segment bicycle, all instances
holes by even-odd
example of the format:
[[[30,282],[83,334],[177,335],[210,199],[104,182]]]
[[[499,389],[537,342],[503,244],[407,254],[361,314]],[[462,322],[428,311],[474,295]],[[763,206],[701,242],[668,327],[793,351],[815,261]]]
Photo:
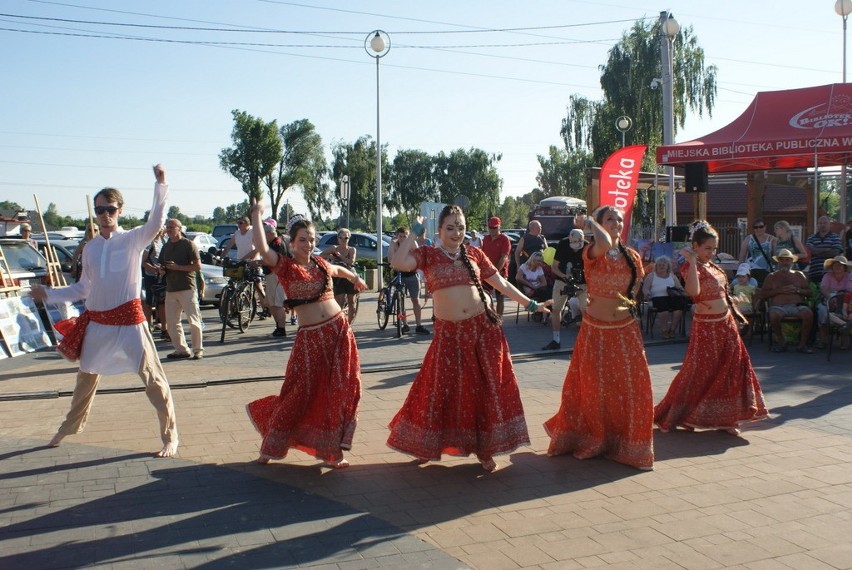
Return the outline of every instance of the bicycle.
[[[259,268],[246,261],[233,261],[227,259],[223,261],[223,275],[229,278],[228,283],[222,292],[219,307],[219,314],[222,324],[220,343],[224,341],[227,328],[237,329],[242,333],[247,329],[257,313],[257,301],[255,297],[255,285],[261,280]]]
[[[405,290],[402,280],[402,274],[398,273],[388,282],[387,286],[380,290],[377,302],[377,319],[380,330],[384,330],[392,316],[397,335],[397,338],[401,338],[403,333],[403,328],[405,324]],[[384,263],[380,263],[379,266],[389,266],[389,264]]]

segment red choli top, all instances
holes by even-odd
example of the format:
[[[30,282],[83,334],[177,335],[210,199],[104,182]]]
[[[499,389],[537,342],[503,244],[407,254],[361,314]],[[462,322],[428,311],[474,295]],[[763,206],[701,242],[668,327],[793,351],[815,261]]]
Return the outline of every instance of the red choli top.
[[[288,300],[296,301],[311,299],[319,294],[318,302],[334,298],[329,264],[326,260],[316,256],[310,257],[315,263],[307,267],[300,264],[293,258],[285,255],[279,255],[278,263],[273,270],[283,287]],[[320,269],[320,264],[325,271]]]
[[[460,285],[474,285],[468,269],[459,256],[458,265],[439,248],[431,246],[424,246],[410,252],[417,261],[417,268],[423,271],[426,277],[427,290],[431,292],[448,287]],[[474,247],[466,247],[466,253],[480,282],[494,275],[498,271],[481,249]]]
[[[700,291],[698,296],[693,298],[694,302],[708,301],[726,298],[726,290],[728,281],[724,271],[714,265],[698,263],[697,267],[697,271]],[[686,281],[690,263],[687,262],[682,265],[680,269],[682,275]]]
[[[591,246],[583,249],[584,273],[589,297],[617,298],[621,295],[626,297],[632,276],[631,270],[623,255],[614,260],[606,254],[593,259],[589,257]],[[634,262],[636,269],[636,279],[634,286],[642,281],[644,270],[639,254],[631,248],[626,248],[626,252]]]

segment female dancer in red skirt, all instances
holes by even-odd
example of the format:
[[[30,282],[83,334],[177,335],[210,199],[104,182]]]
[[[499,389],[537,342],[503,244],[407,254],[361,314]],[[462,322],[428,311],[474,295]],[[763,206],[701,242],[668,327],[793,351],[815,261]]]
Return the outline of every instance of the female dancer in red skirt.
[[[391,433],[387,443],[391,448],[415,456],[421,463],[440,459],[443,454],[465,456],[474,453],[488,472],[497,468],[493,455],[509,453],[519,447],[530,443],[516,379],[500,320],[491,308],[482,286],[483,280],[531,311],[547,312],[551,301],[539,304],[531,300],[502,278],[482,251],[475,247],[464,247],[465,217],[459,206],[446,206],[439,216],[440,246],[412,249],[415,237],[423,232],[422,219],[414,226],[393,257],[392,266],[399,271],[423,270],[433,299],[435,320],[434,337],[403,406],[390,423]]]
[[[738,329],[737,320],[745,321],[736,311],[728,293],[728,282],[725,272],[711,262],[718,244],[718,234],[706,221],[696,221],[691,228],[691,247],[680,251],[687,262],[681,269],[686,281],[685,289],[696,304],[688,348],[683,365],[662,401],[655,408],[654,421],[664,433],[680,426],[690,430],[696,428],[725,430],[734,435],[738,435],[740,422],[764,419],[768,414],[761,389]]]
[[[316,238],[313,223],[300,217],[288,223],[291,256],[281,255],[268,248],[261,220],[262,205],[256,202],[251,209],[254,244],[261,254],[264,264],[273,268],[284,288],[287,298],[285,304],[295,310],[300,325],[287,365],[284,382],[279,395],[262,398],[246,405],[252,422],[263,437],[258,463],[284,458],[290,448],[296,448],[324,461],[326,466],[337,468],[348,467],[348,462],[343,457],[343,450],[350,449],[357,418],[357,412],[360,395],[360,363],[355,341],[349,323],[335,299],[332,288],[332,277],[349,279],[358,290],[364,290],[367,284],[355,274],[342,266],[330,265],[324,259],[312,255]]]
[[[570,453],[576,458],[584,459],[600,455],[640,469],[653,470],[653,401],[651,381],[640,328],[636,318],[634,297],[638,291],[644,272],[639,254],[619,242],[624,222],[620,210],[610,206],[602,206],[595,211],[592,218],[578,216],[574,222],[593,231],[594,242],[584,250],[584,270],[589,300],[564,383],[560,409],[544,426],[551,439],[547,454],[552,456]]]

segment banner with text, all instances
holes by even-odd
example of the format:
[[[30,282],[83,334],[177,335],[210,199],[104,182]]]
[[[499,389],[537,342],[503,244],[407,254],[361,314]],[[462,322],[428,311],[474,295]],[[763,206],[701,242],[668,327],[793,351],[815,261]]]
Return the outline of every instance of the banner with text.
[[[600,186],[599,205],[612,205],[622,210],[624,214],[624,223],[621,238],[622,242],[629,243],[629,233],[632,210],[635,199],[639,174],[643,157],[647,147],[643,145],[634,145],[621,148],[612,154],[605,160],[600,173]]]

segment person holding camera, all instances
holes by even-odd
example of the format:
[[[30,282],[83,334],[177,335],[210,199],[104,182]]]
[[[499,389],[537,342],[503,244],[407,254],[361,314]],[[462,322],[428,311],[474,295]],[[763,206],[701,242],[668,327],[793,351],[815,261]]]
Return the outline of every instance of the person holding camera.
[[[569,324],[579,319],[581,314],[581,304],[578,292],[586,287],[583,272],[583,251],[586,245],[582,229],[574,228],[567,236],[558,242],[551,270],[556,279],[553,285],[552,296],[553,302],[551,322],[552,334],[552,339],[550,343],[543,347],[543,350],[558,350],[561,346],[561,330],[562,322],[561,315],[567,303],[571,314]]]

